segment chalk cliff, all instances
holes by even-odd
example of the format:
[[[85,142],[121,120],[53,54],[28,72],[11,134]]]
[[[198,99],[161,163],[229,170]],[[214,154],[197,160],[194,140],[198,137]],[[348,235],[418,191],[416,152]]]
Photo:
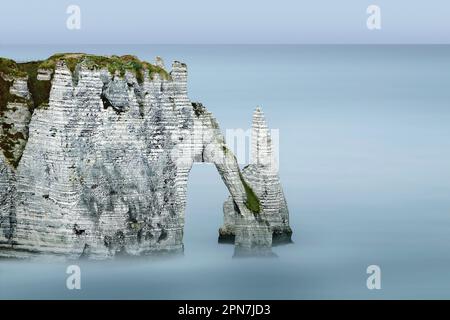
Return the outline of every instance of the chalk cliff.
[[[190,102],[187,93],[187,66],[175,61],[169,74],[159,57],[154,65],[131,56],[105,57],[82,54],[57,54],[46,60],[19,64],[7,59],[0,59],[0,223],[0,257],[30,257],[38,255],[60,255],[72,258],[86,257],[100,259],[121,255],[143,255],[155,253],[182,251],[187,179],[193,162],[214,162],[230,193],[230,198],[224,205],[225,223],[220,232],[221,239],[236,237],[236,244],[245,248],[269,246],[279,238],[290,239],[287,208],[277,174],[263,158],[270,155],[271,144],[261,111],[255,111],[253,126],[253,149],[256,161],[241,171],[233,154],[226,146],[224,138],[214,117],[201,103]]]
[[[260,108],[256,108],[253,117],[251,140],[251,163],[243,168],[241,178],[246,185],[250,187],[258,199],[261,207],[259,214],[255,215],[255,220],[250,224],[241,222],[241,217],[239,214],[239,207],[234,205],[233,197],[230,196],[224,203],[224,225],[219,231],[219,241],[236,243],[241,252],[244,250],[250,251],[258,247],[265,249],[269,248],[273,244],[281,244],[291,242],[292,231],[289,225],[289,214],[286,201],[284,195],[278,175],[278,167],[272,151],[272,143],[269,131],[265,121],[264,115]]]

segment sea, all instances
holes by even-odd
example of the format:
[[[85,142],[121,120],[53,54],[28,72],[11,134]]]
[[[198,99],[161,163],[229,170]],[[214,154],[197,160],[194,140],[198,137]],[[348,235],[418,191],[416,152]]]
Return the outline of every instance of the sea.
[[[229,194],[214,166],[209,164],[195,164],[189,177],[183,254],[175,257],[150,257],[130,260],[94,261],[0,260],[0,299],[450,299],[450,46],[441,45],[64,45],[0,46],[0,56],[20,61],[44,59],[57,52],[80,52],[115,55],[131,54],[150,62],[161,55],[168,70],[175,59],[188,64],[188,92],[191,100],[200,102],[215,115],[223,131],[250,128],[253,110],[259,105],[265,114],[268,126],[275,130],[280,178],[289,208],[293,244],[273,247],[274,257],[234,257],[234,245],[218,244],[218,230],[223,220],[222,206]],[[81,273],[81,289],[69,290],[67,286],[69,265],[79,265]],[[378,289],[370,286],[372,266],[377,266]]]

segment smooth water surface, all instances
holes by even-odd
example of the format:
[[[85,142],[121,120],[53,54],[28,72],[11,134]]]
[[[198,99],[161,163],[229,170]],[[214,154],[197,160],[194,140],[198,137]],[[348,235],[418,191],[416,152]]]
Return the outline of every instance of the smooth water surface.
[[[164,57],[168,68],[172,59],[188,63],[189,72],[188,83],[191,100],[201,102],[217,117],[222,129],[250,128],[253,109],[258,105],[262,107],[270,127],[279,130],[280,175],[289,207],[294,244],[274,248],[277,258],[233,259],[233,246],[217,244],[217,230],[222,222],[222,205],[227,196],[227,191],[213,165],[195,164],[189,179],[184,256],[167,259],[143,259],[127,261],[81,262],[82,290],[66,290],[66,266],[73,263],[0,261],[0,298],[76,299],[80,298],[195,299],[232,298],[236,299],[369,298],[450,298],[450,46],[122,46],[106,46],[28,46],[0,47],[0,55],[20,60],[41,59],[54,53],[71,51],[110,54],[133,54],[150,61],[157,55]],[[366,268],[373,264],[381,266],[382,290],[368,290]]]

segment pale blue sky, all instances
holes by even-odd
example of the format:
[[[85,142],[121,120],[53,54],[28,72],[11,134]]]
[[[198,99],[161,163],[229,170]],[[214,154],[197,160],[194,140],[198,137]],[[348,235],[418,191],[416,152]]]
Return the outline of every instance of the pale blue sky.
[[[2,2],[0,14],[0,44],[97,44],[106,43],[123,44],[127,43],[142,44],[169,44],[252,43],[450,43],[450,2],[446,0],[417,1],[407,0],[316,0],[312,1],[294,0],[248,0],[244,1],[234,0],[221,1],[201,0],[190,0],[148,1],[130,0],[126,1],[48,0],[32,1],[16,0]],[[382,30],[369,31],[366,26],[366,9],[371,3],[381,6],[382,22]],[[66,8],[72,4],[80,5],[81,11],[81,30],[71,31],[66,28]]]

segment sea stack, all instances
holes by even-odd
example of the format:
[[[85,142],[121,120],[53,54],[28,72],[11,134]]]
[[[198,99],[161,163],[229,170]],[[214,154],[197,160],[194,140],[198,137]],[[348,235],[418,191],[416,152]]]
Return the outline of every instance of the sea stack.
[[[269,130],[267,126],[263,112],[257,106],[253,115],[251,141],[251,163],[243,168],[241,175],[244,184],[252,190],[259,201],[260,208],[260,212],[254,214],[255,219],[246,222],[241,217],[232,197],[229,197],[224,204],[224,225],[219,231],[219,241],[236,243],[237,247],[242,247],[244,251],[250,251],[258,247],[262,248],[277,244],[291,243],[291,239],[292,231],[289,225],[289,212],[278,174],[278,167],[272,149],[273,148]]]

